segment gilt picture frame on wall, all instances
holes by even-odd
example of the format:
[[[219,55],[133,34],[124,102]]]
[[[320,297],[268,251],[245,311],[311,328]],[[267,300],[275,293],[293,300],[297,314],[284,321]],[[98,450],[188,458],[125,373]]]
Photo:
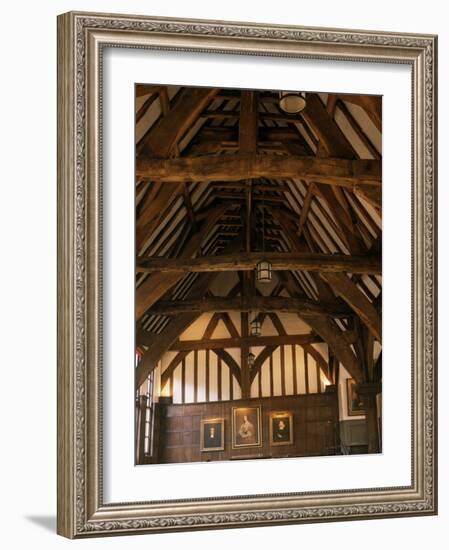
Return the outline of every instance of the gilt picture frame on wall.
[[[437,514],[436,265],[437,36],[430,35],[71,12],[58,17],[58,533],[69,538],[344,520]],[[363,446],[350,441],[353,404],[349,397],[353,382],[366,410],[357,427]],[[208,461],[205,452],[233,449],[232,461],[212,452]],[[293,438],[294,425],[305,437]],[[288,445],[299,448],[292,457]]]
[[[294,440],[294,433],[293,414],[290,412],[270,412],[270,445],[291,445]]]
[[[348,416],[361,416],[365,415],[364,404],[362,398],[357,390],[357,385],[355,380],[349,377],[346,381],[347,408]]]
[[[262,444],[261,408],[260,406],[250,407],[232,407],[232,449],[254,447],[260,447]]]
[[[225,432],[225,423],[224,419],[201,419],[201,441],[200,443],[201,451],[207,452],[224,450]]]

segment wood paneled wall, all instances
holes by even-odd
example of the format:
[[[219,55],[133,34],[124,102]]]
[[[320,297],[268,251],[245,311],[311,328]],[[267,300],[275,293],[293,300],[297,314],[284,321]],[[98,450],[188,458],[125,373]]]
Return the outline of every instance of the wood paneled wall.
[[[262,458],[327,455],[337,453],[339,449],[339,427],[337,391],[332,387],[326,393],[282,397],[256,398],[248,400],[228,401],[209,403],[157,405],[159,422],[156,462],[163,463],[227,460],[249,458]],[[231,438],[232,407],[256,406],[260,404],[262,411],[262,446],[240,449],[232,449]],[[269,416],[271,411],[288,411],[293,414],[294,428],[294,444],[282,446],[271,446],[269,439]],[[200,452],[200,421],[208,418],[225,418],[225,451]]]

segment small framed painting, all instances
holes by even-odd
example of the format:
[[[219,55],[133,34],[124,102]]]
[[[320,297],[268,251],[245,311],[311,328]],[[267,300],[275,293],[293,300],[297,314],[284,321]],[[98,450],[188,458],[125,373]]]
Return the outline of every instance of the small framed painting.
[[[213,419],[201,419],[200,446],[201,452],[218,451],[224,450],[224,419],[220,418]]]
[[[261,410],[260,406],[254,406],[252,407],[233,407],[232,412],[232,447],[233,449],[245,447],[261,446],[262,442],[261,425]]]
[[[270,445],[289,445],[293,443],[293,416],[291,412],[270,412]]]
[[[357,385],[354,379],[348,378],[346,382],[347,384],[347,410],[348,416],[365,416],[365,407],[362,399],[357,390]]]

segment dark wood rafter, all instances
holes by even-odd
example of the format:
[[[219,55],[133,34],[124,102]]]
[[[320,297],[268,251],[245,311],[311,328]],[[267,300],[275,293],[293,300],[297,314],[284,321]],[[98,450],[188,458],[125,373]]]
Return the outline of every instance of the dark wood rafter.
[[[221,319],[226,327],[232,339],[233,338],[240,338],[240,335],[235,325],[230,316],[227,312],[223,312],[222,314],[221,312]]]
[[[267,341],[268,340],[263,341],[262,337],[258,337],[258,341],[256,345],[261,345],[265,344],[267,346],[257,355],[250,373],[250,380],[251,385],[258,373],[260,380],[262,366],[268,358],[272,359],[272,355],[277,348],[284,345],[282,338],[287,336],[286,332],[278,316],[274,312],[269,312],[268,315],[277,331],[279,336],[275,337],[277,340]],[[307,335],[309,338],[311,335]]]
[[[311,355],[316,362],[319,368],[324,374],[327,379],[331,380],[328,362],[324,358],[320,352],[310,344],[301,344],[302,348],[310,355]]]
[[[334,274],[323,274],[321,275],[332,287],[348,304],[358,315],[378,341],[382,342],[382,326],[380,317],[375,307],[351,279],[344,273]]]
[[[166,115],[158,120],[144,139],[138,159],[147,158],[163,158],[169,156],[175,146],[186,132],[196,121],[204,109],[217,94],[218,89],[212,88],[189,88],[185,87],[179,92],[177,97],[176,103]]]
[[[359,158],[355,150],[346,138],[334,119],[334,114],[337,98],[333,95],[329,95],[328,101],[325,108],[318,96],[312,96],[308,102],[312,109],[313,116],[309,116],[308,120],[311,125],[319,136],[319,149],[317,155],[323,158],[335,156],[342,156],[345,158]],[[324,185],[319,185],[318,189],[320,193],[326,201],[331,211],[334,218],[341,226],[347,246],[352,253],[360,252],[363,248],[363,242],[361,241],[355,228],[355,218],[353,217],[346,199],[341,190],[334,186],[330,188]],[[355,183],[353,189],[358,185]]]
[[[347,103],[351,103],[360,106],[364,110],[375,126],[380,132],[382,128],[382,109],[381,96],[356,95],[346,94],[344,95],[339,95],[340,99]]]
[[[250,382],[252,383],[267,359],[271,358],[274,351],[279,347],[276,345],[269,345],[264,348],[258,355],[255,359],[250,375]]]
[[[157,228],[163,219],[167,209],[172,203],[173,199],[178,196],[182,188],[182,182],[178,182],[172,186],[159,185],[159,191],[155,197],[149,197],[145,205],[142,206],[136,221],[136,249],[139,253],[149,237]]]
[[[298,237],[300,237],[307,219],[308,214],[311,206],[315,191],[315,187],[313,182],[308,185],[306,196],[305,195],[304,202],[302,206],[299,221],[299,226],[297,232]]]
[[[183,273],[174,273],[169,275],[165,273],[160,272],[154,274],[146,279],[142,285],[136,291],[136,318],[140,319],[147,309],[152,305],[182,278]],[[207,235],[212,229],[220,217],[228,210],[226,204],[215,208],[203,222],[198,232],[194,234],[186,245],[181,255],[182,258],[190,258],[199,252],[203,241]]]
[[[161,387],[164,388],[166,384],[169,380],[178,366],[184,362],[190,351],[181,351],[173,358],[169,364],[164,370],[161,375]],[[213,350],[217,357],[221,359],[228,367],[232,375],[240,386],[240,369],[237,363],[230,354],[224,350],[216,349],[218,350]]]
[[[381,272],[381,155],[372,141],[373,127],[367,133],[362,124],[368,117],[379,131],[381,127],[381,103],[378,97],[326,94],[307,93],[306,109],[298,115],[285,114],[279,107],[278,93],[183,87],[171,91],[165,86],[138,86],[135,91],[142,99],[135,120],[145,123],[148,110],[160,112],[137,146],[136,293],[136,340],[145,352],[136,370],[137,384],[143,382],[167,350],[176,351],[177,366],[185,364],[186,353],[205,350],[216,354],[221,365],[227,365],[247,398],[258,371],[279,346],[285,364],[285,346],[301,346],[330,381],[334,383],[341,363],[358,382],[374,380],[380,370],[373,360],[374,340],[381,342],[381,286],[377,280]],[[277,293],[262,296],[254,283],[254,269],[261,259],[270,261],[277,282]],[[262,320],[270,318],[278,334],[274,336],[249,336],[249,314],[256,310]],[[311,334],[288,334],[278,314],[295,312],[312,328]],[[226,272],[238,273],[242,284],[224,297],[210,288],[218,277],[226,278]],[[184,340],[179,336],[205,312],[213,312],[200,340]],[[253,347],[265,346],[249,370],[248,352]],[[329,362],[312,344],[325,342],[329,350]],[[229,338],[212,337],[220,322],[226,327]],[[225,349],[240,348],[240,367]],[[264,215],[264,252],[260,247],[262,211]],[[233,322],[230,311],[240,312],[240,327]],[[359,158],[360,142],[372,158]],[[170,382],[175,367],[171,367],[171,373],[165,374],[164,383]],[[240,243],[230,252],[228,243]],[[350,143],[354,133],[359,141]],[[257,383],[261,393],[261,376]]]
[[[171,110],[161,117],[142,140],[137,158],[137,164],[143,159],[156,158],[166,158],[172,154],[180,139],[204,108],[217,93],[218,89],[195,89],[185,88],[178,93],[176,103]],[[142,209],[136,221],[136,247],[139,252],[149,235],[156,229],[163,218],[165,208],[183,189],[182,183],[178,182],[174,187],[162,186],[158,195],[153,201],[149,202],[146,208]]]
[[[150,92],[149,96],[144,102],[139,109],[136,114],[136,124],[143,118],[148,111],[151,106],[158,97],[158,93],[156,92]]]
[[[221,313],[214,313],[210,319],[201,339],[202,341],[206,341],[210,339],[217,326],[221,319]]]
[[[187,351],[182,351],[178,353],[171,361],[164,371],[162,372],[161,377],[161,388],[164,388],[166,384],[169,380],[174,371],[178,366],[180,364],[184,361],[189,352]]]
[[[339,227],[340,235],[351,254],[356,254],[362,252],[364,247],[362,245],[361,240],[355,230],[353,221],[347,209],[343,208],[337,201],[336,194],[333,189],[320,183],[316,187],[319,194],[325,201],[330,211],[334,221]]]
[[[238,364],[235,360],[226,350],[222,349],[213,349],[213,352],[227,365],[236,381],[237,381],[239,385],[242,385],[242,374],[241,369]]]
[[[156,367],[163,354],[169,350],[170,346],[174,343],[181,333],[185,331],[200,315],[196,313],[187,313],[178,316],[170,321],[168,325],[160,335],[155,336],[149,348],[144,354],[136,369],[136,386],[139,388],[149,375]],[[190,289],[188,297],[192,299],[198,299],[204,295],[217,275],[216,273],[205,273],[199,275],[195,283],[194,287]],[[236,239],[228,245],[227,250],[231,252],[240,246],[240,239]],[[235,287],[231,291],[231,296],[235,291]]]
[[[343,332],[338,326],[332,318],[323,316],[309,316],[305,321],[312,329],[316,333],[321,336],[335,355],[345,367],[353,378],[358,381],[362,379],[362,372],[357,357],[344,337]],[[281,272],[284,276],[282,279],[287,290],[291,296],[295,296],[297,289],[297,284],[292,277],[291,272]]]
[[[193,230],[197,231],[197,225],[193,208],[190,196],[190,194],[188,186],[185,182],[183,182],[183,186],[182,193],[183,194],[184,202],[190,221]]]
[[[306,108],[302,111],[301,115],[310,126],[318,137],[321,145],[326,149],[326,156],[337,158],[341,158],[354,159],[355,157],[353,148],[328,111],[317,94],[308,94]]]
[[[292,312],[299,313],[302,317],[317,316],[322,316],[347,317],[352,315],[352,310],[346,306],[332,303],[330,304],[300,298],[279,296],[275,297],[253,296],[242,296],[233,298],[222,297],[206,298],[195,300],[182,300],[168,301],[160,300],[147,311],[154,315],[177,315],[185,313],[196,313],[201,314],[211,312],[217,312],[236,311],[248,313],[252,311],[267,312]]]
[[[345,104],[341,99],[337,99],[336,106],[342,113],[363,144],[368,150],[374,158],[382,158],[379,152],[358,123]]]
[[[343,158],[324,158],[293,156],[253,154],[239,154],[229,155],[186,157],[167,159],[155,159],[145,158],[137,161],[136,172],[137,177],[150,177],[168,183],[178,184],[183,181],[196,181],[200,180],[215,181],[225,180],[234,181],[264,177],[283,178],[300,178],[306,181],[315,181],[332,186],[339,186],[351,188],[355,185],[381,185],[381,162],[377,160],[354,160]]]
[[[168,93],[167,86],[161,86],[158,93],[162,114],[164,117],[167,116],[170,110],[170,102]]]
[[[317,343],[321,343],[321,338],[312,334],[304,335],[292,340],[290,335],[288,335],[278,315],[270,311],[269,316],[279,336],[271,337],[272,340],[268,340],[270,337],[259,337],[259,345],[266,344],[267,346],[258,356],[255,361],[251,374],[251,380],[253,381],[267,359],[272,354],[278,346],[283,350],[285,345],[290,344],[293,346],[297,345],[301,347],[314,358],[318,366],[318,370],[320,370],[324,373],[325,377],[329,379],[329,365],[321,354],[312,344]],[[296,371],[294,371],[294,379],[296,375]],[[292,363],[295,364],[295,358]]]
[[[176,258],[172,259],[160,258],[138,258],[136,270],[144,273],[161,272],[170,273],[179,272],[183,273],[190,272],[225,271],[253,271],[260,260],[265,259],[270,261],[273,270],[328,272],[346,272],[366,274],[381,274],[382,265],[380,255],[367,254],[363,255],[326,254],[303,252],[278,253],[274,252],[243,252],[227,256],[222,255],[206,256],[195,258]],[[294,239],[299,241],[299,236]]]
[[[289,219],[282,215],[281,211],[277,209],[271,209],[273,214],[283,229],[290,243],[292,249],[304,254],[310,254],[311,248],[314,255],[313,244],[305,245],[300,239],[300,237],[295,230],[295,224]],[[335,302],[335,297],[332,291],[322,279],[314,274],[312,276],[316,286],[319,298],[324,300],[330,303]],[[320,264],[324,266],[324,263]]]
[[[155,335],[154,334],[152,344],[144,354],[136,369],[136,382],[137,388],[141,386],[148,376],[156,367],[163,354],[167,351],[180,334],[186,330],[198,317],[198,314],[186,313],[171,319],[171,321],[161,334]],[[207,290],[213,278],[212,274],[203,274],[197,283],[195,289],[192,293],[192,297],[199,297]]]
[[[300,345],[300,346],[323,342],[322,338],[313,334],[284,334],[272,336],[252,336],[242,337],[214,338],[194,340],[178,340],[169,347],[170,351],[188,351],[206,349],[214,350],[219,349],[225,349],[240,348],[243,346],[269,346],[292,345]]]

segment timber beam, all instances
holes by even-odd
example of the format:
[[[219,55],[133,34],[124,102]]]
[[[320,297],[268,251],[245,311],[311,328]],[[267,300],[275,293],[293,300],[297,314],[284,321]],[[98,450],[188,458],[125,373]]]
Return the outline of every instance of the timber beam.
[[[266,346],[297,345],[301,346],[324,342],[322,338],[314,334],[296,334],[286,335],[264,336],[256,336],[224,338],[220,338],[196,340],[179,340],[170,347],[170,351],[181,351],[227,349],[238,348],[244,346]]]
[[[346,272],[364,274],[381,274],[382,268],[381,255],[353,255],[288,252],[255,252],[251,253],[240,253],[229,255],[208,256],[193,258],[178,258],[170,259],[161,257],[141,258],[137,260],[137,272],[164,272],[168,273],[183,272],[246,271],[253,270],[261,260],[270,261],[273,270],[286,271],[339,272]]]
[[[161,300],[152,306],[146,313],[154,315],[178,315],[186,313],[194,313],[201,314],[211,312],[227,312],[232,311],[249,312],[253,311],[266,312],[291,312],[298,313],[302,316],[322,316],[341,317],[345,318],[353,315],[352,309],[345,305],[323,303],[301,298],[252,296],[240,296],[235,298],[218,297],[195,300]]]
[[[232,155],[185,157],[165,159],[158,159],[145,157],[137,159],[136,172],[136,177],[150,177],[154,180],[160,180],[166,182],[195,181],[212,181],[221,180],[232,181],[259,178],[300,178],[307,181],[312,181],[351,188],[355,185],[372,184],[381,185],[381,160],[369,160],[334,158],[324,158],[297,156],[284,156],[240,153]]]

